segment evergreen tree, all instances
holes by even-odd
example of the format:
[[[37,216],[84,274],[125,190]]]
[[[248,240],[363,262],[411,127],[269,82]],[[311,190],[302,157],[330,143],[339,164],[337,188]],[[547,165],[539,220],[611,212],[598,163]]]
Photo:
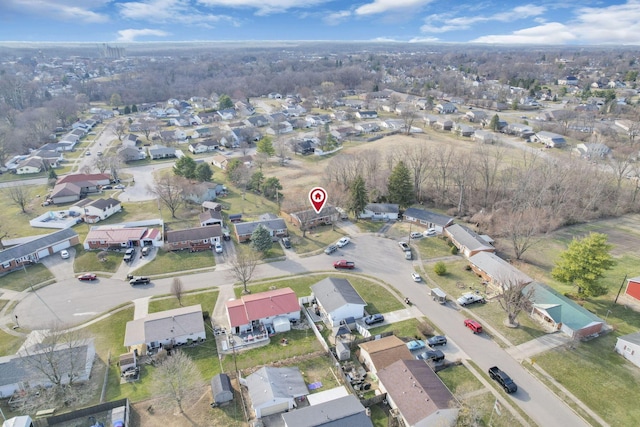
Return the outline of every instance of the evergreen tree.
[[[489,129],[495,132],[499,131],[499,117],[496,113],[492,118],[489,124]]]
[[[260,171],[255,171],[251,176],[248,187],[253,190],[260,191],[265,178],[262,172]]]
[[[256,148],[257,148],[257,152],[260,153],[264,154],[269,157],[271,157],[275,155],[275,148],[274,150],[272,139],[269,137],[265,137],[258,142]]]
[[[393,169],[389,178],[388,187],[388,198],[389,202],[398,204],[402,208],[406,208],[410,206],[414,200],[413,185],[410,171],[402,160]]]
[[[278,201],[280,196],[279,191],[283,188],[278,178],[274,177],[268,177],[264,182],[262,186],[264,196],[273,199],[278,197]]]
[[[196,179],[196,172],[195,174],[197,164],[194,159],[188,156],[184,156],[177,160],[174,166],[173,170],[176,175],[181,176],[188,179]]]
[[[263,226],[259,225],[253,232],[251,236],[251,245],[255,250],[263,253],[271,249],[273,241],[269,231]]]
[[[204,163],[197,164],[197,165],[195,169],[195,178],[199,181],[203,182],[208,181],[210,181],[213,175],[213,172],[209,164],[202,162]]]
[[[126,106],[125,106],[124,110],[124,114],[127,115],[131,114],[131,109],[128,105]]]
[[[222,110],[230,108],[234,107],[233,106],[233,102],[229,96],[225,94],[221,95],[218,102],[219,102],[219,109]]]
[[[364,180],[361,175],[358,175],[351,184],[350,189],[350,196],[348,204],[348,210],[353,213],[357,221],[359,215],[364,209],[368,202],[368,192]]]
[[[131,112],[133,113],[137,113],[138,112],[138,108],[137,105],[133,104],[131,108]]]

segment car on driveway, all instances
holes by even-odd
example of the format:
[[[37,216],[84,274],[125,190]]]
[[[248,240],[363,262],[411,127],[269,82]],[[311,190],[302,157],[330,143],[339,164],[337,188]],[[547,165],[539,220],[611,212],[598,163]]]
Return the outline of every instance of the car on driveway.
[[[216,253],[221,254],[223,251],[222,245],[218,242],[216,242],[214,248]]]
[[[60,253],[62,259],[68,259],[70,256],[69,252],[66,250],[62,250]]]
[[[420,282],[422,281],[421,277],[418,273],[414,272],[413,274],[412,272],[412,278],[414,282]]]
[[[344,237],[340,239],[339,240],[336,244],[337,247],[341,248],[349,244],[350,242],[350,238],[348,237]]]
[[[442,335],[438,335],[436,336],[431,337],[427,340],[427,344],[431,347],[443,345],[447,345],[447,338]]]
[[[383,322],[385,317],[381,314],[372,314],[374,315],[367,316],[364,320],[365,324],[370,325]]]
[[[328,255],[331,254],[337,250],[339,248],[335,245],[329,245],[324,251],[324,253]]]
[[[428,350],[424,352],[423,352],[416,356],[416,359],[421,360],[431,360],[435,362],[439,362],[444,360],[446,358],[445,357],[444,353],[440,350]]]
[[[123,190],[125,189],[125,185],[121,184],[117,184],[119,185],[115,185],[114,188],[114,189],[118,189]]]
[[[77,278],[78,280],[83,281],[92,281],[97,279],[97,278],[96,274],[90,273],[84,273],[86,274],[79,275]]]
[[[410,238],[412,239],[416,239],[424,237],[423,236],[423,234],[419,232],[411,232],[410,234]]]
[[[436,229],[434,228],[429,228],[424,232],[424,236],[427,237],[435,236],[437,233]]]
[[[411,351],[414,351],[424,349],[426,346],[425,342],[421,340],[413,340],[406,343],[407,348]]]
[[[127,249],[123,258],[123,261],[128,263],[128,262],[132,261],[135,254],[135,250],[134,248],[131,248]]]
[[[283,239],[282,237],[282,243],[285,249],[290,249],[291,247],[291,243],[289,238],[288,237],[284,237]]]

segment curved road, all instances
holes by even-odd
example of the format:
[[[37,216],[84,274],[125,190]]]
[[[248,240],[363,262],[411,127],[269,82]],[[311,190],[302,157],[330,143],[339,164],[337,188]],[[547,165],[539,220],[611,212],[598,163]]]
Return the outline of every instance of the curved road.
[[[304,258],[294,257],[283,261],[261,264],[255,269],[254,279],[301,274],[312,271],[326,271],[334,260],[344,258],[355,260],[357,267],[355,273],[361,272],[387,282],[397,289],[402,296],[408,296],[419,310],[433,322],[449,339],[447,351],[458,348],[464,358],[472,359],[484,371],[496,364],[510,374],[519,386],[518,392],[510,396],[511,402],[517,404],[540,426],[588,426],[570,408],[524,369],[519,363],[485,334],[475,335],[463,326],[464,317],[455,306],[437,304],[429,296],[429,290],[424,283],[416,283],[411,280],[411,274],[414,270],[413,263],[405,260],[395,240],[363,234],[352,237],[352,243],[329,256],[323,254]],[[126,282],[105,278],[93,283],[79,282],[74,279],[64,280],[31,293],[18,304],[15,311],[24,327],[31,329],[47,327],[58,318],[64,323],[79,324],[118,305],[141,297],[170,293],[171,278],[154,280],[149,286],[131,287]],[[212,272],[193,274],[183,277],[183,284],[188,291],[236,282],[223,262]]]

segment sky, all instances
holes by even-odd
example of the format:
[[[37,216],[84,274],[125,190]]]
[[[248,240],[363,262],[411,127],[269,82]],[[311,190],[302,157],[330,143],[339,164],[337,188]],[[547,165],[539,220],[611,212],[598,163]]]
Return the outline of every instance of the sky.
[[[487,0],[166,0],[0,0],[0,41],[61,42],[107,42],[111,43],[189,41],[290,40],[391,41],[399,42],[564,45],[640,45],[640,0],[544,0],[532,1],[510,0],[495,1]]]

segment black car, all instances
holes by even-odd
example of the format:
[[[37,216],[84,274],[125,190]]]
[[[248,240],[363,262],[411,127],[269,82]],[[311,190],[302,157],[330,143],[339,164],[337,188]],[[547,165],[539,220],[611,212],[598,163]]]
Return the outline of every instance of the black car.
[[[364,319],[365,324],[370,325],[383,322],[385,317],[381,314],[374,314],[369,316]]]
[[[290,249],[291,247],[291,243],[289,238],[288,237],[284,237],[283,239],[282,237],[282,242],[283,246],[287,249]]]
[[[446,345],[447,343],[447,339],[445,336],[439,335],[438,336],[434,336],[430,338],[427,340],[427,344],[432,347],[442,345]]]
[[[129,280],[129,284],[133,286],[134,285],[146,284],[150,283],[150,278],[148,277],[144,277],[140,276],[142,277],[134,277]]]
[[[435,362],[439,362],[445,359],[444,353],[442,351],[438,350],[428,350],[416,356],[417,359],[422,360],[431,360]]]

